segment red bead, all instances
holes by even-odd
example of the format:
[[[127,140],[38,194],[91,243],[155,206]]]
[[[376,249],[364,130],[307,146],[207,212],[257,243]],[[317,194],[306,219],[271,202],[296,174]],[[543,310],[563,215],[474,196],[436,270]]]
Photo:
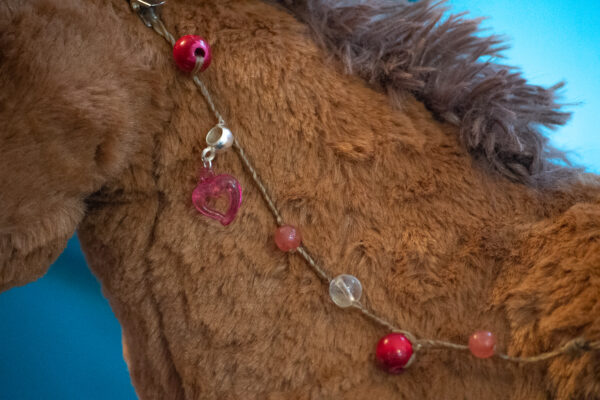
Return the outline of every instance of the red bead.
[[[212,58],[211,48],[206,40],[199,36],[195,35],[185,35],[177,40],[173,49],[173,55],[175,62],[180,69],[186,72],[190,72],[194,70],[196,63],[196,57],[199,56],[203,58],[201,67],[199,71],[204,71],[210,65]]]
[[[494,355],[495,351],[496,341],[494,334],[488,331],[477,331],[470,336],[469,341],[469,348],[471,352],[475,357],[482,358],[488,358]]]
[[[401,373],[413,355],[413,351],[412,344],[405,335],[398,333],[392,333],[385,336],[378,342],[376,350],[376,358],[380,366],[388,372],[392,374],[397,374]]]
[[[285,225],[278,228],[275,232],[274,239],[277,246],[280,250],[285,252],[290,251],[296,250],[300,245],[302,240],[300,232],[298,229],[290,225]]]

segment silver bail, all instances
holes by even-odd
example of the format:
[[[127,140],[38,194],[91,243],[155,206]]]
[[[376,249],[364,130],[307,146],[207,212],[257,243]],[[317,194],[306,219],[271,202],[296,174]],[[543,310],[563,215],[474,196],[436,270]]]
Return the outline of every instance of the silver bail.
[[[129,0],[131,9],[138,14],[138,15],[147,27],[152,28],[154,23],[158,18],[160,10],[160,6],[164,5],[166,2],[166,0]]]
[[[206,142],[208,146],[214,148],[215,150],[220,152],[229,148],[233,145],[235,139],[232,133],[223,123],[220,123],[211,128],[206,137]]]

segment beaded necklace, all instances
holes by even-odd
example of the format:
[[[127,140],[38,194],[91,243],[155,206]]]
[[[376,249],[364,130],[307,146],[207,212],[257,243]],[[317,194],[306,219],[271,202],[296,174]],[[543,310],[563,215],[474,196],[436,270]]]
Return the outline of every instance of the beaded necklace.
[[[210,66],[212,55],[210,45],[202,37],[195,35],[186,35],[176,40],[166,28],[159,15],[160,7],[167,1],[130,0],[130,5],[146,25],[165,39],[172,47],[175,64],[192,78],[217,120],[217,124],[206,135],[207,146],[202,153],[203,165],[200,170],[198,183],[192,194],[192,201],[196,209],[205,216],[216,220],[225,226],[233,222],[242,202],[242,187],[235,177],[227,174],[214,174],[212,163],[218,153],[233,148],[249,173],[251,178],[273,216],[277,225],[274,236],[275,243],[280,251],[298,253],[313,271],[328,285],[330,298],[340,308],[357,310],[373,322],[385,328],[390,332],[379,340],[375,347],[375,357],[381,368],[392,374],[400,373],[414,362],[417,354],[428,349],[441,348],[458,351],[470,351],[474,357],[481,358],[497,357],[510,362],[521,363],[533,363],[552,359],[565,354],[580,355],[585,352],[600,351],[600,341],[589,341],[581,337],[570,340],[554,350],[527,357],[510,356],[496,351],[496,337],[492,332],[481,330],[473,333],[466,344],[455,343],[442,340],[422,338],[401,328],[381,317],[360,301],[362,293],[362,285],[356,277],[346,274],[333,277],[313,258],[307,248],[303,245],[300,229],[285,223],[275,203],[243,148],[227,126],[223,117],[217,109],[207,88],[198,75]],[[210,206],[210,202],[223,197],[228,204],[224,213]]]

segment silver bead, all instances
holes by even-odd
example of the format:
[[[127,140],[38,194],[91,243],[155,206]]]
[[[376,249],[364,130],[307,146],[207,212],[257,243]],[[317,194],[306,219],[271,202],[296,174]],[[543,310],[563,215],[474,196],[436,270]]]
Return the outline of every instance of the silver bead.
[[[226,127],[222,124],[216,124],[208,133],[206,137],[206,141],[209,147],[213,148],[217,151],[221,151],[228,148],[232,146],[234,142],[234,137],[231,131]]]
[[[342,308],[346,308],[359,301],[362,294],[362,286],[359,280],[354,276],[346,274],[342,274],[331,280],[329,287],[329,293],[331,298],[335,304]]]

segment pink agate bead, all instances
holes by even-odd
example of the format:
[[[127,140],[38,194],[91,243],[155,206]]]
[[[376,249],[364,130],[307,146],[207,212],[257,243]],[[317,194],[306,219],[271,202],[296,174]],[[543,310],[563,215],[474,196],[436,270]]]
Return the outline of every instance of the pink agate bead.
[[[277,246],[280,250],[286,252],[296,250],[300,246],[302,239],[301,235],[299,230],[293,226],[289,225],[284,225],[276,229],[274,236],[274,239]]]
[[[496,337],[492,332],[486,331],[477,331],[470,336],[468,345],[471,352],[475,357],[484,359],[493,356],[495,352],[496,341]]]

